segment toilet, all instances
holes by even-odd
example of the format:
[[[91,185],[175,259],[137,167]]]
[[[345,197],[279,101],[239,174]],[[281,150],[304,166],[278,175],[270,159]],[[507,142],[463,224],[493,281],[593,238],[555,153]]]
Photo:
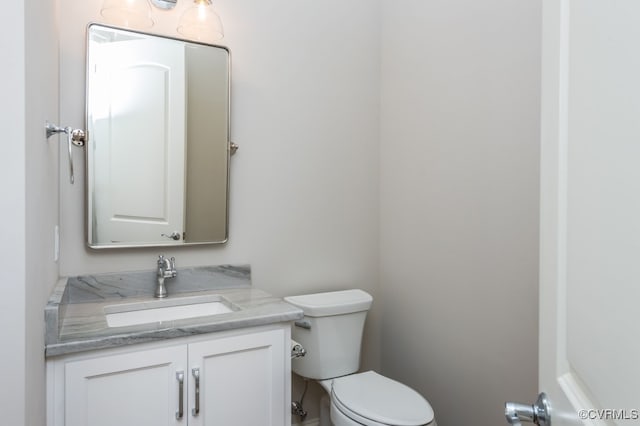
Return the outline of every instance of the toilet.
[[[330,417],[334,426],[436,426],[433,410],[427,400],[414,390],[403,384],[371,371],[358,373],[363,330],[367,313],[372,303],[372,296],[359,289],[285,297],[285,301],[304,310],[304,319],[295,322],[291,337],[306,349],[306,357],[292,359],[292,371],[305,378],[316,380],[327,392],[330,398]]]

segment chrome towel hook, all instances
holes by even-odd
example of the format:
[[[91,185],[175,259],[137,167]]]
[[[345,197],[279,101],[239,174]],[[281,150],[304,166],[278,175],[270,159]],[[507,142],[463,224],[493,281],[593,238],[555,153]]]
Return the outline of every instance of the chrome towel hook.
[[[67,127],[62,128],[46,121],[45,127],[47,140],[54,134],[65,133],[67,137],[70,170],[70,183],[74,184],[74,172],[72,150],[72,146],[84,147],[86,140],[86,134],[84,130]]]

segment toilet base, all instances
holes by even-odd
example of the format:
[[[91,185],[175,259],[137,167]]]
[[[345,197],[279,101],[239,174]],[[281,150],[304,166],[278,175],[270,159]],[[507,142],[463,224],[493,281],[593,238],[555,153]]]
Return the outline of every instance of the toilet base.
[[[329,395],[327,393],[321,397],[320,404],[320,409],[319,426],[335,426],[331,424],[330,414],[330,408],[331,404]]]

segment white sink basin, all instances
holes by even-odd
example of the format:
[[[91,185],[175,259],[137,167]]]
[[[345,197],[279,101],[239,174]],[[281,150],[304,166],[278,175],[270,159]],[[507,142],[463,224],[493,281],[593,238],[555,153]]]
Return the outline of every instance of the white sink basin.
[[[214,295],[203,297],[199,296],[183,298],[120,304],[105,306],[104,311],[106,318],[109,327],[120,327],[192,318],[222,314],[232,312],[231,304],[220,296]]]

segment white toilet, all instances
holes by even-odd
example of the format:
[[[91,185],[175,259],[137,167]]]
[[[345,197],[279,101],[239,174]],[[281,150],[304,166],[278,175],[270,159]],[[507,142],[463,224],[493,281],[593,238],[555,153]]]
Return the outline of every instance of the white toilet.
[[[292,332],[292,338],[301,344],[306,350],[306,356],[292,360],[292,371],[305,378],[317,380],[330,396],[330,416],[334,426],[355,426],[359,425],[374,426],[436,426],[433,410],[427,401],[419,394],[407,386],[372,371],[354,374],[358,371],[362,337],[366,315],[372,303],[372,296],[360,289],[286,297],[285,301],[304,310],[304,319],[296,322]]]

